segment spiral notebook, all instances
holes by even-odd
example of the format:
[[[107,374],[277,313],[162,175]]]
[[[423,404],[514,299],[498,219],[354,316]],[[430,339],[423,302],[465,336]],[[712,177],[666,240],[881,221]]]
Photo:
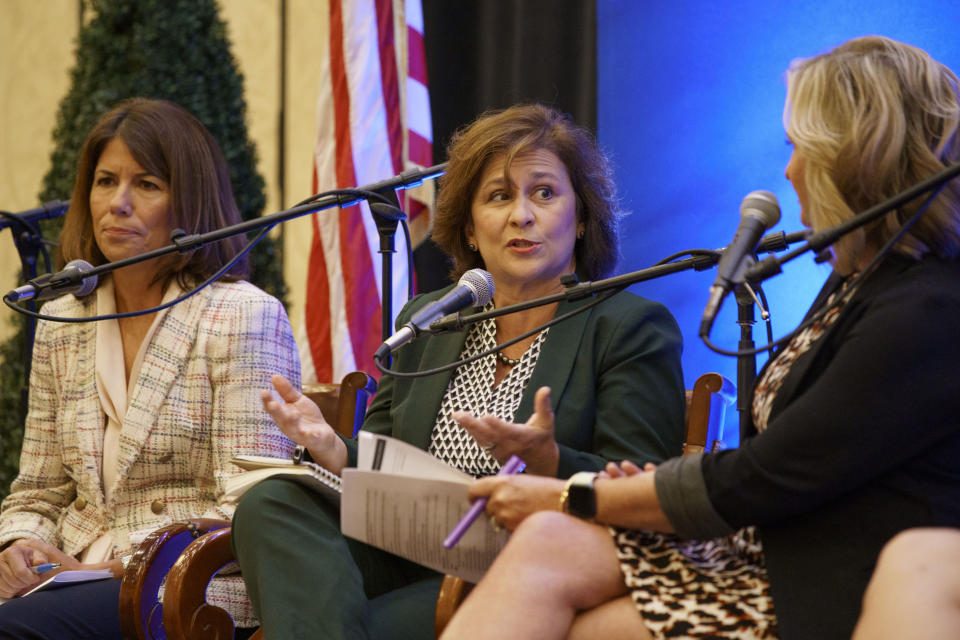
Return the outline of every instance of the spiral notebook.
[[[39,591],[53,589],[79,583],[110,579],[114,578],[113,574],[110,570],[104,569],[102,570],[66,570],[58,573],[45,580],[29,591],[18,597],[25,597],[31,594]],[[14,598],[0,598],[0,605],[6,602]]]
[[[336,504],[340,504],[341,488],[341,478],[315,463],[303,461],[297,462],[291,459],[244,455],[234,457],[230,462],[246,470],[245,472],[227,479],[225,497],[228,501],[236,501],[248,490],[257,483],[271,477],[282,477],[294,480],[320,493]]]

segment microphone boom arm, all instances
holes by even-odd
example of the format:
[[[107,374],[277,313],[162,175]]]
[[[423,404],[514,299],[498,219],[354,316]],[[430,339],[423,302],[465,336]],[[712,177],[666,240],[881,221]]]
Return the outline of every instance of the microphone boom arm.
[[[563,277],[564,291],[515,304],[465,316],[460,312],[444,317],[431,324],[426,332],[435,334],[461,330],[470,325],[485,320],[564,300],[576,300],[592,296],[597,293],[614,289],[622,289],[633,284],[654,279],[677,272],[691,269],[702,270],[710,267],[718,261],[720,257],[696,256],[667,264],[659,265],[606,279],[581,283],[576,281],[576,276],[572,274]]]
[[[331,190],[339,193],[332,195],[326,195],[281,211],[202,234],[178,234],[172,238],[172,244],[138,255],[97,266],[83,273],[83,278],[100,275],[127,266],[177,252],[185,253],[209,243],[240,234],[265,228],[270,228],[282,222],[314,212],[335,207],[346,208],[370,197],[378,190],[389,189],[404,189],[419,185],[425,179],[433,178],[443,174],[446,163],[423,169],[415,169],[409,170],[394,177],[360,188]]]
[[[675,254],[666,260],[685,254],[693,254],[692,257],[666,263],[662,262],[644,269],[598,281],[578,283],[573,274],[564,276],[563,283],[565,287],[564,291],[539,298],[466,316],[460,312],[446,316],[432,323],[424,332],[434,334],[463,330],[468,325],[485,320],[564,300],[575,300],[588,297],[607,290],[624,288],[630,285],[687,270],[703,271],[717,265],[722,255],[722,251],[691,250]],[[808,235],[806,231],[795,232],[786,234],[782,231],[769,234],[760,241],[758,252],[769,252],[783,250],[790,244],[804,240]]]
[[[771,256],[763,260],[747,271],[745,279],[756,282],[765,280],[780,273],[782,265],[810,250],[820,252],[833,244],[842,236],[870,222],[925,193],[934,190],[960,175],[960,161],[949,166],[932,176],[868,209],[857,214],[849,220],[833,227],[811,234],[806,243],[780,257]]]

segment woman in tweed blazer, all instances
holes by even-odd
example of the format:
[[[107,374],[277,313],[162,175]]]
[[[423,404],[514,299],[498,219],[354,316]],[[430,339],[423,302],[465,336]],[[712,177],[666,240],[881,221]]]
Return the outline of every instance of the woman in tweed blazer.
[[[261,408],[257,392],[277,370],[299,379],[299,360],[287,318],[280,302],[245,281],[246,263],[241,259],[225,278],[164,312],[91,323],[39,322],[33,361],[29,407],[19,473],[0,513],[0,597],[13,597],[53,574],[35,575],[30,566],[45,562],[61,563],[61,569],[108,568],[120,576],[123,558],[146,533],[173,521],[190,517],[230,518],[234,507],[223,500],[226,479],[240,471],[228,461],[236,454],[286,455],[293,446]],[[180,107],[161,100],[127,99],[103,117],[90,134],[80,154],[77,179],[60,246],[60,262],[81,259],[100,265],[165,246],[175,228],[198,234],[239,221],[222,155],[205,127]],[[240,252],[243,241],[225,241],[185,254],[143,262],[111,273],[89,297],[63,297],[43,307],[46,315],[82,317],[147,309],[172,299],[206,279]],[[0,635],[4,638],[120,638],[118,606],[119,579],[36,593],[0,606]],[[212,597],[233,613],[240,627],[256,623],[238,606],[246,602],[239,578],[218,581]]]

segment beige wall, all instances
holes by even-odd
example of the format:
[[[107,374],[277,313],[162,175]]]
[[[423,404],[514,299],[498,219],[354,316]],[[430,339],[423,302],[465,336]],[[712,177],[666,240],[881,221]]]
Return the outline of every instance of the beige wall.
[[[310,171],[315,127],[318,75],[316,61],[326,54],[327,2],[315,0],[287,0],[286,107],[280,97],[281,23],[281,0],[220,0],[222,16],[227,24],[233,52],[244,75],[249,133],[257,146],[260,171],[267,183],[267,214],[288,207],[310,195]],[[42,178],[49,165],[56,111],[69,86],[69,71],[74,63],[74,44],[79,25],[79,0],[0,0],[0,208],[14,212],[36,206]],[[285,255],[284,271],[289,289],[290,316],[296,331],[302,311],[307,255],[311,234],[309,216],[283,224]],[[0,232],[0,294],[15,286],[20,261],[8,230]],[[285,131],[285,202],[280,201],[279,169],[281,117]],[[12,314],[4,305],[0,310],[0,341],[10,334],[9,319]]]
[[[0,127],[0,209],[15,212],[36,206],[43,176],[47,170],[52,149],[52,132],[59,101],[69,87],[68,72],[73,58],[73,41],[79,25],[78,0],[48,0],[41,2],[26,0],[0,0]],[[0,293],[4,293],[17,285],[20,261],[9,229],[0,232]],[[11,334],[10,319],[13,313],[5,305],[0,308],[0,339],[6,339]]]

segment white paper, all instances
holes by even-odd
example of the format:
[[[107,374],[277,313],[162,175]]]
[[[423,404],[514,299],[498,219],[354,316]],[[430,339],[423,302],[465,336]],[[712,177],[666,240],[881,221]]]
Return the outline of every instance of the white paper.
[[[274,458],[258,456],[235,456],[231,462],[246,470],[244,473],[232,476],[227,480],[223,499],[228,502],[237,502],[247,490],[262,480],[275,476],[289,479],[301,483],[319,493],[337,505],[340,500],[340,478],[317,464],[306,462],[296,464],[290,459]]]
[[[343,472],[343,500],[341,504],[341,528],[345,535],[444,573],[455,575],[471,582],[478,582],[506,542],[508,535],[506,531],[495,532],[486,516],[481,515],[452,549],[446,549],[442,542],[470,507],[467,497],[467,488],[472,478],[456,481],[428,479],[406,475],[346,468]]]
[[[419,477],[425,479],[448,480],[468,484],[474,479],[470,475],[451,467],[434,456],[412,445],[391,437],[360,431],[358,439],[358,470],[373,471]]]

